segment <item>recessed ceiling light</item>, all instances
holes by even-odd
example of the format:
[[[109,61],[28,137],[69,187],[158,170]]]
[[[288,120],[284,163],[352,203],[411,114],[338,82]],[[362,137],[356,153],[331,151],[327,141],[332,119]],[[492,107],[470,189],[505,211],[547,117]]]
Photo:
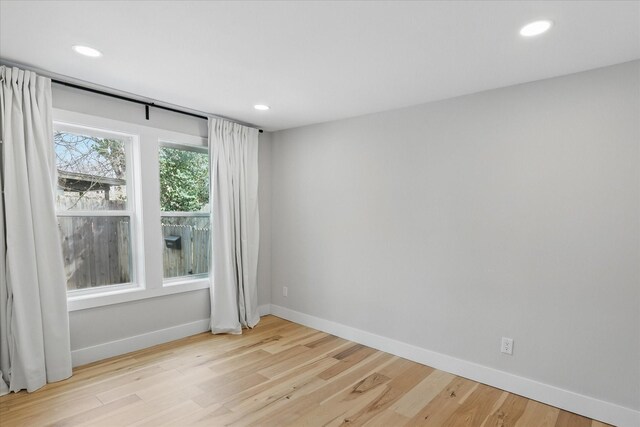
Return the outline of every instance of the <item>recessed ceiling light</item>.
[[[75,52],[82,55],[90,57],[98,57],[102,56],[102,53],[96,49],[87,46],[79,45],[75,45],[72,47]]]
[[[540,21],[535,21],[528,24],[524,26],[520,29],[520,35],[526,37],[530,37],[539,35],[549,30],[552,25],[552,21],[546,20],[538,20]]]
[[[262,111],[265,111],[270,109],[270,107],[266,105],[260,104],[256,104],[255,106],[254,104],[254,109]]]

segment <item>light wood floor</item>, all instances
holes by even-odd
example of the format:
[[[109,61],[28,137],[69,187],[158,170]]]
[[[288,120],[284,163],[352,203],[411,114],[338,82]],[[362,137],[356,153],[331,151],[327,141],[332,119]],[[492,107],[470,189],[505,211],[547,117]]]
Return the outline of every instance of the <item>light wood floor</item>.
[[[60,426],[120,426],[129,425],[162,426],[218,425],[293,426],[313,425],[424,426],[605,426],[580,416],[357,344],[268,315],[255,329],[238,336],[216,336],[206,333],[77,368],[72,379],[48,385],[34,393],[11,394],[0,398],[0,421],[3,427],[51,425]]]

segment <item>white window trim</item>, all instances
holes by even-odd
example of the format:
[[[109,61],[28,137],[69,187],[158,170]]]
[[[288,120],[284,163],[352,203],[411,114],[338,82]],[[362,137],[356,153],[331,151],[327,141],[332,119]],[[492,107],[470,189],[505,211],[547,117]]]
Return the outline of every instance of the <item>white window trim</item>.
[[[69,297],[67,301],[68,307],[68,311],[75,311],[98,307],[135,301],[186,292],[208,289],[210,286],[209,277],[181,281],[159,288],[147,288],[137,287],[128,289],[108,290],[97,294]]]
[[[181,150],[191,151],[201,153],[208,153],[208,146],[201,141],[197,143],[192,142],[176,142],[175,140],[163,139],[158,140],[158,148],[164,147]],[[184,283],[200,279],[208,279],[209,275],[207,272],[203,274],[200,274],[167,278],[162,279],[165,287],[177,286],[182,286]],[[161,217],[208,217],[212,214],[209,212],[160,211]],[[210,200],[209,198],[209,206],[211,206]]]
[[[184,142],[175,139],[167,138],[159,138],[158,143],[158,147],[164,147],[183,150],[196,152],[201,153],[208,153],[208,146],[205,140],[201,139],[199,140],[189,139],[185,139]]]
[[[210,215],[210,213],[206,212],[192,212],[172,211],[162,211],[160,216],[177,217],[206,217]]]
[[[94,216],[127,215],[133,211],[131,224],[132,230],[132,247],[135,276],[134,283],[101,287],[90,290],[74,291],[68,295],[68,310],[73,311],[129,302],[179,293],[206,289],[210,287],[209,276],[199,275],[164,280],[162,269],[162,250],[160,226],[160,219],[163,214],[160,210],[158,149],[161,145],[206,149],[208,144],[206,138],[69,111],[54,108],[54,121],[81,128],[93,130],[106,130],[111,135],[120,133],[128,136],[133,135],[137,137],[132,141],[130,157],[133,164],[126,169],[134,173],[132,188],[127,190],[132,192],[135,209],[131,209],[129,204],[126,211],[97,211],[83,212]],[[81,213],[72,211],[58,214],[71,216]],[[203,212],[202,216],[210,215]]]
[[[56,211],[57,217],[77,217],[120,216],[129,218],[130,242],[132,252],[131,257],[131,263],[130,282],[104,286],[67,291],[68,298],[83,297],[89,297],[117,290],[138,288],[144,281],[144,261],[140,256],[136,248],[143,248],[143,240],[138,218],[142,212],[142,206],[138,196],[141,192],[139,185],[140,178],[139,163],[139,137],[135,134],[108,130],[103,128],[89,126],[82,124],[75,124],[53,119],[53,129],[73,133],[85,132],[89,135],[104,138],[121,138],[124,142],[126,169],[127,197],[125,210],[74,210]]]

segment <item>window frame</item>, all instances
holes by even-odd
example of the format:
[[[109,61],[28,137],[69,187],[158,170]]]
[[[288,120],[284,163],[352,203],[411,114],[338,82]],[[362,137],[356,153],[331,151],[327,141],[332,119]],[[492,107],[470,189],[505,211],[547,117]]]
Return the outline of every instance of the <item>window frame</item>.
[[[65,121],[53,120],[53,130],[63,132],[75,134],[85,134],[92,137],[117,139],[122,141],[124,146],[126,173],[125,177],[126,183],[126,210],[59,210],[57,204],[55,211],[57,217],[129,217],[130,263],[130,282],[77,289],[67,290],[68,299],[84,297],[110,292],[131,290],[139,287],[144,281],[143,274],[140,270],[140,259],[136,256],[139,238],[136,222],[136,213],[138,209],[136,189],[136,170],[139,166],[138,156],[139,150],[139,137],[134,134],[69,123]],[[57,188],[57,164],[54,163],[54,188]]]
[[[130,224],[132,244],[132,264],[136,264],[135,269],[135,286],[124,286],[116,285],[97,287],[95,291],[85,292],[67,293],[67,305],[70,312],[109,305],[129,302],[168,295],[210,288],[210,280],[208,276],[198,275],[199,277],[183,276],[165,285],[163,278],[162,257],[162,234],[160,230],[160,191],[158,154],[161,141],[180,146],[190,146],[208,149],[208,143],[206,137],[171,131],[113,119],[55,108],[53,108],[53,122],[60,122],[74,127],[103,130],[113,135],[120,134],[137,136],[131,145],[132,165],[127,164],[127,173],[131,173],[133,182],[127,181],[127,211],[132,210],[136,213]],[[52,190],[55,194],[58,180],[54,180]],[[123,215],[123,211],[102,211],[106,212],[118,212],[113,215]],[[133,198],[129,203],[129,193]],[[94,216],[97,211],[89,211]]]
[[[197,143],[193,140],[185,142],[160,138],[158,141],[158,151],[163,147],[201,153],[209,155],[209,146],[201,141]],[[192,275],[180,276],[168,278],[163,278],[163,286],[167,287],[171,286],[182,285],[189,282],[204,279],[208,279],[210,275],[210,272]],[[160,208],[160,218],[165,217],[188,217],[192,218],[197,217],[211,217],[211,189],[209,189],[209,212],[195,212],[173,211],[163,211]],[[160,176],[158,172],[158,182],[160,182]],[[209,224],[211,228],[211,220]]]

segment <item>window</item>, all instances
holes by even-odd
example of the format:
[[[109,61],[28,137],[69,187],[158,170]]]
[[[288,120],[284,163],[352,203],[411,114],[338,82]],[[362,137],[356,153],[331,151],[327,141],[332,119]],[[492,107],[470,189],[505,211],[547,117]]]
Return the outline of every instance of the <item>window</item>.
[[[210,261],[210,241],[209,170],[209,160],[206,148],[202,147],[162,143],[159,150],[160,199],[161,209],[161,224],[163,240],[163,279],[183,278],[189,276],[203,276],[208,274]]]
[[[210,235],[207,143],[205,127],[199,130],[200,135],[190,134],[58,109],[54,109],[54,140],[57,172],[55,194],[60,234],[68,285],[68,309],[72,311],[209,288]]]
[[[68,291],[73,292],[98,288],[120,286],[134,286],[136,275],[133,253],[135,236],[134,229],[134,207],[131,165],[133,135],[129,135],[55,122],[54,127],[54,138],[57,176],[56,197],[56,206],[66,274]]]

